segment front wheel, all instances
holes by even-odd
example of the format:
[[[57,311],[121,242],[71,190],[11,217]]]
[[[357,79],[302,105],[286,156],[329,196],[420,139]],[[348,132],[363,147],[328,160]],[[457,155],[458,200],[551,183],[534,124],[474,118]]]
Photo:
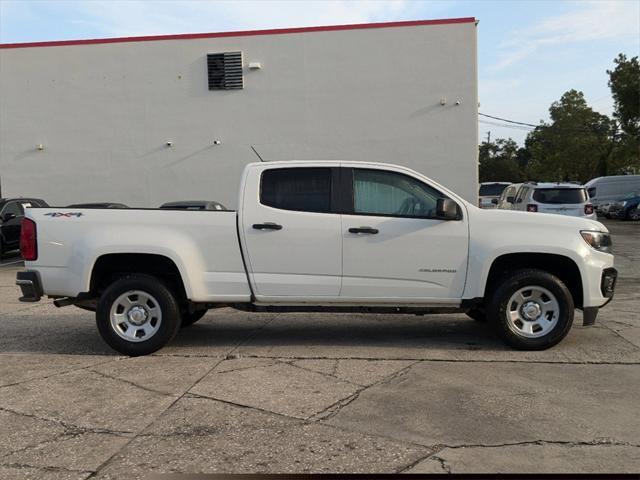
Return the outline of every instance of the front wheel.
[[[120,353],[130,356],[147,355],[160,349],[174,337],[181,324],[180,310],[174,294],[157,278],[140,274],[133,274],[116,280],[104,291],[97,305],[96,316],[97,326],[100,334],[107,344]]]
[[[568,333],[572,325],[575,307],[572,296],[565,284],[557,277],[547,272],[534,269],[516,271],[499,284],[495,290],[489,303],[487,314],[501,338],[512,347],[522,350],[541,350],[549,348],[561,341]]]

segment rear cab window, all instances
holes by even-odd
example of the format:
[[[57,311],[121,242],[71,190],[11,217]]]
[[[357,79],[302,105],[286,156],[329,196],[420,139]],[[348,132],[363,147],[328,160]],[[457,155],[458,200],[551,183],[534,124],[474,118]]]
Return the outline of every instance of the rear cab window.
[[[328,167],[294,167],[292,168],[277,168],[266,170],[262,173],[260,191],[260,203],[267,206],[284,210],[300,211],[322,213],[331,213],[332,169]]]
[[[588,199],[586,190],[583,188],[540,188],[534,190],[532,198],[537,202],[548,204],[580,204],[585,203]]]

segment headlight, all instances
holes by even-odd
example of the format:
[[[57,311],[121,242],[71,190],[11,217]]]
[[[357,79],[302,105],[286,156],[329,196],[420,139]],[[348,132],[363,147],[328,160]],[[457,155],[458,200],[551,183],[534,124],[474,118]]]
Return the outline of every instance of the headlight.
[[[581,231],[580,233],[585,241],[593,248],[599,251],[604,252],[611,253],[611,249],[612,245],[610,234],[608,233],[597,231]]]
[[[623,201],[621,204],[622,207],[625,207],[627,205],[627,201]]]

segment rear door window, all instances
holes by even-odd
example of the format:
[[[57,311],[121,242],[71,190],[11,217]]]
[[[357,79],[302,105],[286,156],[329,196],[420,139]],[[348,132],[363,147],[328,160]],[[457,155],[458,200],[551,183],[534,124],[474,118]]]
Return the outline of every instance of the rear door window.
[[[533,193],[533,199],[539,203],[552,204],[579,204],[587,202],[587,191],[583,188],[542,188],[540,189],[535,189]]]
[[[331,168],[324,167],[318,168],[314,167],[306,168],[280,168],[267,170],[263,172],[261,179],[260,202],[264,205],[285,210],[327,213],[331,213],[331,195],[332,181]]]

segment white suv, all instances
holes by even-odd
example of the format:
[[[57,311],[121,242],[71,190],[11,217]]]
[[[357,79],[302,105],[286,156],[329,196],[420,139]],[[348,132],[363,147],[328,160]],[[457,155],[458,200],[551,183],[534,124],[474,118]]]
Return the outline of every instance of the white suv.
[[[585,218],[595,220],[597,217],[594,207],[588,200],[587,192],[584,186],[568,183],[523,183],[519,189],[514,200],[512,209],[530,212],[535,212],[565,215]]]

